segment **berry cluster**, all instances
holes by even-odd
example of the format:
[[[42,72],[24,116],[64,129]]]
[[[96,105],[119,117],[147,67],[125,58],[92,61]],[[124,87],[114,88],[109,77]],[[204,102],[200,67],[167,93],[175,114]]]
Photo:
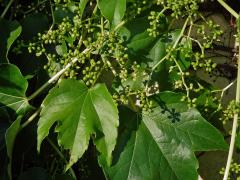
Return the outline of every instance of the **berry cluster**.
[[[123,39],[114,31],[110,31],[105,27],[107,24],[101,21],[100,17],[96,16],[88,16],[87,14],[83,17],[78,9],[74,9],[74,17],[66,17],[58,24],[54,23],[47,32],[38,35],[34,41],[28,44],[28,51],[38,56],[45,56],[49,62],[44,67],[48,72],[51,77],[62,69],[74,59],[78,61],[65,72],[62,78],[71,78],[83,80],[87,86],[93,86],[102,74],[108,72],[112,73],[114,81],[118,82],[116,91],[113,96],[116,101],[122,104],[134,104],[134,106],[145,111],[150,111],[152,104],[148,97],[151,93],[151,91],[158,92],[160,87],[154,85],[154,91],[145,83],[152,80],[146,67],[141,68],[141,65],[133,61],[129,60],[128,50]],[[202,36],[203,42],[198,42],[203,45],[201,48],[201,53],[192,51],[192,40],[190,36],[183,36],[178,44],[173,49],[173,44],[168,44],[166,51],[168,55],[166,59],[170,65],[169,72],[174,79],[173,85],[176,90],[186,91],[186,96],[182,100],[187,102],[190,107],[196,107],[196,99],[192,95],[202,90],[202,87],[195,85],[198,83],[193,83],[191,79],[191,73],[188,72],[190,65],[196,70],[203,67],[207,72],[211,72],[216,66],[210,59],[206,59],[204,55],[204,50],[209,47],[212,42],[217,39],[222,32],[219,27],[211,21],[207,21],[207,26],[211,33],[205,33],[206,30],[204,26],[198,24],[198,34]],[[128,3],[128,11],[125,16],[128,21],[128,12],[131,12],[130,19],[135,17],[144,11],[150,12],[148,18],[150,25],[147,30],[150,36],[156,37],[167,28],[167,18],[164,14],[165,10],[170,10],[172,16],[176,18],[180,16],[196,16],[198,7],[198,0],[191,1],[179,0],[181,1],[171,0],[158,0],[154,1],[146,0],[140,3],[134,0]],[[58,7],[67,8],[72,1],[70,0],[54,0],[55,11]],[[157,5],[161,6],[162,12],[153,11],[153,5]],[[21,47],[25,46],[24,42],[19,41],[19,47],[14,50],[21,53]],[[85,49],[90,49],[87,54],[80,53]],[[179,64],[182,62],[187,64]]]
[[[84,41],[82,40],[83,34],[81,34],[83,28],[87,28],[89,30],[85,33],[92,33],[93,29],[88,21],[81,23],[80,15],[76,14],[73,19],[67,18],[69,17],[64,18],[60,24],[59,23],[56,29],[53,25],[46,33],[39,33],[36,41],[34,42],[29,42],[28,49],[29,53],[33,53],[37,56],[45,55],[48,61],[44,68],[48,71],[50,76],[54,75],[54,74],[60,70],[73,60],[76,57],[78,61],[75,66],[71,67],[72,68],[63,75],[71,78],[78,78],[80,74],[78,71],[82,68],[85,63],[89,61],[87,57],[81,53],[83,44],[87,44],[91,42],[89,38]],[[88,63],[91,64],[93,63]]]
[[[171,16],[177,18],[187,16],[196,16],[198,12],[198,7],[199,9],[198,3],[202,2],[199,0],[190,0],[192,1],[184,0],[158,0],[157,3],[158,5],[162,5],[166,8],[171,10],[172,11]]]
[[[136,17],[142,13],[143,12],[151,8],[152,7],[154,6],[152,5],[157,5],[157,1],[155,0],[145,0],[141,1],[135,0],[131,0],[133,1],[128,2],[128,12],[127,10],[125,17],[126,15],[126,19],[130,20]]]
[[[202,19],[205,21],[204,25],[196,25],[198,26],[197,31],[198,36],[202,39],[202,41],[201,43],[204,49],[207,49],[212,47],[212,43],[215,41],[219,41],[219,37],[223,34],[223,32],[220,27],[221,26],[215,23],[211,20],[206,21],[208,20]]]
[[[147,95],[144,91],[140,90],[135,91],[131,91],[129,87],[126,87],[122,90],[118,91],[118,92],[113,94],[113,98],[117,103],[127,105],[135,111],[142,110],[147,113],[151,112],[152,110],[153,105],[153,101],[149,100]]]
[[[228,178],[228,180],[231,180],[232,178],[235,179],[236,177],[236,180],[240,180],[240,164],[239,164],[235,162],[231,162],[230,169],[230,174]],[[226,168],[222,168],[219,173],[222,175],[224,175],[225,169]]]
[[[207,72],[209,73],[213,71],[217,66],[218,65],[211,60],[212,59],[207,58],[206,59],[204,55],[199,53],[200,52],[196,52],[195,54],[194,52],[194,61],[191,62],[191,64],[195,71],[196,70],[200,68],[201,68]]]
[[[231,101],[228,106],[223,112],[223,118],[220,119],[223,121],[223,124],[226,124],[226,122],[233,119],[234,114],[239,114],[240,112],[240,104],[238,103],[235,102],[237,101]]]
[[[148,20],[150,20],[150,26],[147,30],[149,34],[149,36],[156,37],[160,35],[160,31],[161,32],[165,29],[166,19],[164,15],[160,12],[151,11],[149,17],[148,15]]]

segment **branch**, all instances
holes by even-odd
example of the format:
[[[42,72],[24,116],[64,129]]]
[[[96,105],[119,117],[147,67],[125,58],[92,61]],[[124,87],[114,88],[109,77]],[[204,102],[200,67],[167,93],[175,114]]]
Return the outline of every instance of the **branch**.
[[[238,123],[238,113],[235,113],[234,116],[232,129],[231,136],[230,146],[229,149],[227,162],[226,166],[223,180],[227,180],[228,178],[231,162],[233,155],[234,148],[235,142],[236,134]],[[239,49],[238,64],[238,68],[237,81],[236,98],[236,103],[239,103],[240,99],[240,47],[239,45]],[[240,34],[239,34],[240,29],[238,29],[238,34],[237,39],[239,42],[240,38]]]
[[[74,64],[79,60],[77,58],[73,58],[73,60],[69,63],[62,69],[57,73],[50,79],[44,84],[36,91],[30,96],[28,97],[28,101],[32,100],[33,99],[37,96],[46,88],[51,84],[55,82],[56,82],[57,79],[65,72]],[[86,54],[86,53],[91,50],[89,49],[85,49],[82,53]]]
[[[227,3],[222,0],[217,0],[227,11],[237,19],[239,18],[239,17],[238,13],[231,8]]]

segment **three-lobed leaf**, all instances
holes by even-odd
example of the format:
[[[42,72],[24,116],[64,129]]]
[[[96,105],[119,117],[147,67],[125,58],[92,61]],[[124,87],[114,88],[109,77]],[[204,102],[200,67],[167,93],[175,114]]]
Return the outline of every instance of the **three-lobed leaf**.
[[[132,135],[118,161],[113,167],[105,169],[108,177],[114,180],[121,180],[134,179],[138,180],[147,179],[182,180],[188,179],[191,180],[196,180],[198,175],[197,173],[198,165],[197,159],[195,158],[194,151],[204,151],[221,149],[222,150],[226,150],[227,146],[220,132],[205,120],[196,109],[192,108],[189,109],[186,104],[179,101],[180,96],[177,94],[169,92],[160,93],[158,100],[159,100],[160,106],[153,109],[153,111],[149,114],[144,114],[142,121],[137,131],[132,133]]]
[[[105,85],[99,84],[89,90],[83,82],[69,79],[70,80],[63,80],[57,87],[53,88],[45,99],[42,105],[42,110],[40,116],[41,116],[38,125],[38,151],[43,140],[48,134],[50,129],[56,121],[58,123],[55,130],[58,132],[58,143],[65,148],[70,150],[70,160],[67,169],[80,158],[88,147],[91,134],[94,136],[94,143],[101,154],[101,158],[109,165],[111,162],[111,155],[116,143],[118,122],[118,111]]]
[[[0,67],[0,116],[1,116],[7,112],[9,113],[7,114],[12,114],[12,110],[15,114],[22,114],[26,112],[30,107],[30,106],[27,99],[25,94],[28,86],[28,82],[27,81],[22,75],[20,71],[17,67],[17,66],[10,64],[1,64]]]

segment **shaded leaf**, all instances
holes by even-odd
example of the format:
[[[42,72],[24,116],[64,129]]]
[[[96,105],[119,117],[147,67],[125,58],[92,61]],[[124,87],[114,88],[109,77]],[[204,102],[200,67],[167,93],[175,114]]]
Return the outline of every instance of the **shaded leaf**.
[[[5,133],[8,127],[9,127],[9,123],[7,121],[5,122],[0,121],[0,152],[5,146]]]
[[[133,72],[125,81],[123,81],[122,85],[126,87],[127,86],[131,87],[130,88],[130,89],[135,90],[140,90],[145,88],[144,84],[145,80],[146,82],[148,78],[146,74],[146,73],[143,68],[139,67],[136,71],[137,72]]]
[[[85,8],[89,0],[80,0],[79,6],[80,12],[81,17],[82,16]]]
[[[26,110],[30,108],[30,106],[27,99],[25,95],[28,85],[28,84],[27,80],[23,77],[20,71],[15,65],[9,64],[1,64],[0,67],[0,112],[3,111],[13,111],[17,114],[21,114],[26,112]]]
[[[21,174],[18,178],[18,180],[34,180],[32,179],[37,180],[50,180],[52,179],[50,175],[48,174],[46,170],[40,167],[35,167],[31,168]]]
[[[87,148],[90,139],[90,135],[94,135],[94,142],[102,157],[108,165],[111,161],[111,154],[116,144],[118,121],[118,111],[105,85],[100,84],[90,89],[82,82],[75,80],[63,80],[57,87],[53,88],[45,99],[42,105],[41,117],[38,124],[38,149],[39,151],[42,140],[47,136],[52,125],[58,121],[56,129],[58,133],[58,143],[65,148],[70,150],[70,160],[67,169],[78,160],[83,154]]]
[[[55,180],[75,180],[73,177],[67,174],[58,174],[55,176]]]
[[[191,61],[192,46],[192,42],[191,40],[187,38],[183,38],[180,44],[181,48],[181,49],[179,53],[179,55],[177,59],[182,70],[185,71],[189,68],[191,64],[191,63],[190,59]]]
[[[9,158],[8,169],[8,174],[10,178],[10,180],[12,179],[12,157],[13,149],[16,137],[21,128],[20,122],[21,124],[21,118],[23,117],[18,117],[17,120],[15,120],[7,130],[5,136],[6,145],[8,158]]]
[[[155,38],[149,36],[147,31],[142,33],[138,34],[131,38],[131,40],[129,44],[128,43],[128,48],[132,49],[130,50],[138,51],[143,50],[147,47],[151,46],[155,40]]]
[[[39,33],[43,32],[43,31],[48,29],[49,25],[49,21],[46,15],[41,13],[37,13],[35,14],[30,14],[25,17],[21,22],[22,28],[22,32],[21,37],[25,40],[30,40]]]
[[[67,47],[65,42],[63,41],[61,45],[57,45],[56,47],[56,51],[58,55],[62,56],[67,53]]]
[[[69,17],[71,20],[74,16],[74,13],[70,11],[68,7],[67,9],[60,6],[54,11],[54,13],[55,23],[58,24],[62,22],[64,18]]]
[[[149,53],[145,56],[152,61],[148,63],[150,67],[152,67],[160,61],[166,54],[167,43],[166,43],[164,38],[160,38],[155,44],[149,51]]]
[[[8,52],[10,48],[13,43],[21,33],[22,29],[22,28],[18,22],[16,21],[10,21],[3,19],[0,18],[0,54],[0,63],[8,63],[9,61],[7,55],[8,57]]]
[[[160,61],[166,54],[166,49],[169,45],[173,45],[179,35],[180,31],[176,30],[175,31],[171,31],[167,33],[163,33],[153,45],[149,50],[147,54],[146,55],[146,59],[147,57],[150,61],[151,60],[148,64],[151,68],[152,67]]]
[[[240,138],[239,131],[238,133],[235,140],[235,144],[239,151],[240,147]]]

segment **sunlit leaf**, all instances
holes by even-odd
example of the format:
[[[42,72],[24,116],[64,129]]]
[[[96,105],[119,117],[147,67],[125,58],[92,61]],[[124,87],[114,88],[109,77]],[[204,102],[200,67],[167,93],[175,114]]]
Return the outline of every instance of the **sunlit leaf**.
[[[116,25],[121,22],[121,20],[123,17],[126,10],[126,0],[98,0],[98,6],[101,11],[102,15],[109,20],[112,24]]]
[[[65,148],[70,150],[70,160],[67,169],[78,160],[83,154],[87,148],[91,135],[94,136],[93,140],[102,157],[108,165],[111,161],[111,155],[116,143],[118,122],[118,111],[105,85],[99,84],[89,90],[83,82],[75,80],[63,80],[58,86],[52,89],[44,101],[42,105],[41,117],[38,124],[38,151],[40,148],[41,142],[48,134],[50,129],[55,122],[58,122],[56,129],[58,133],[58,143]]]
[[[142,121],[137,131],[132,133],[131,139],[128,142],[117,163],[111,168],[106,168],[106,173],[110,179],[118,180],[134,179],[138,180],[149,179],[179,180],[192,179],[197,179],[198,163],[193,151],[223,150],[227,150],[227,146],[220,132],[204,119],[196,109],[190,108],[184,103],[180,102],[179,99],[181,95],[169,92],[163,92],[156,99],[159,104],[159,107],[154,108],[150,114],[144,114]]]

